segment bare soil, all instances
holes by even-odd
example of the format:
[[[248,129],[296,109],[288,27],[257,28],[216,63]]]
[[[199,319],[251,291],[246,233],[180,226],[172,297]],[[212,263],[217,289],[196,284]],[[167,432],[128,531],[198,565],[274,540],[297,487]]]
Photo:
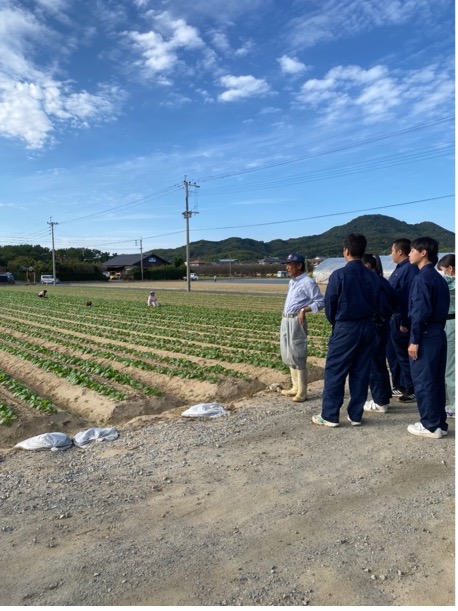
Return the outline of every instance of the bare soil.
[[[50,417],[33,412],[8,394],[8,402],[21,417],[0,433],[0,604],[23,606],[197,605],[356,606],[452,606],[455,602],[455,423],[452,419],[448,436],[439,440],[423,439],[407,434],[406,426],[418,420],[417,405],[393,402],[387,414],[367,414],[361,427],[350,427],[343,405],[339,429],[314,426],[310,417],[321,409],[323,361],[310,359],[309,400],[300,404],[280,394],[280,388],[288,385],[289,377],[270,370],[241,366],[252,382],[229,381],[218,385],[153,375],[148,381],[164,390],[164,398],[116,403],[67,383],[32,367],[22,374],[22,364],[9,354],[1,366],[37,390],[45,389],[63,409]],[[17,441],[49,430],[71,434],[96,425],[115,425],[120,434],[116,441],[93,444],[85,449],[72,448],[64,452],[28,452],[11,448]],[[228,409],[229,415],[213,419],[187,419],[180,415],[190,404],[216,400]]]
[[[350,427],[343,407],[340,429],[312,426],[311,415],[320,411],[322,382],[311,383],[308,402],[298,405],[274,390],[265,389],[250,397],[227,403],[230,415],[210,420],[182,418],[178,409],[158,415],[144,415],[118,426],[121,435],[116,441],[95,444],[84,450],[75,447],[65,452],[7,450],[0,453],[0,537],[2,550],[0,602],[5,605],[240,605],[387,606],[454,605],[454,421],[448,436],[440,440],[421,439],[407,434],[406,426],[417,419],[417,406],[394,403],[388,414],[369,414],[362,427]]]

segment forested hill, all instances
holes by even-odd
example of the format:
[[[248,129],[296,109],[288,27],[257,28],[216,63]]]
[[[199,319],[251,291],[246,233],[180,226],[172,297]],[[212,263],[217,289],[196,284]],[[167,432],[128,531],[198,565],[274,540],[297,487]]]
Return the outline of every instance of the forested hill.
[[[432,222],[424,222],[417,224],[409,224],[391,217],[380,215],[365,215],[356,218],[344,225],[337,226],[319,235],[314,235],[286,240],[275,240],[268,242],[233,237],[216,242],[204,240],[190,243],[190,256],[191,260],[199,259],[211,262],[219,259],[232,258],[242,261],[256,261],[267,256],[285,257],[290,252],[297,251],[303,254],[308,258],[341,256],[343,239],[347,233],[354,232],[362,233],[367,237],[368,243],[367,252],[382,254],[390,254],[392,243],[397,239],[403,237],[410,239],[426,236],[433,237],[439,241],[440,252],[455,252],[455,233],[445,229]],[[186,258],[185,245],[175,249],[153,249],[156,254],[172,262],[176,257]]]

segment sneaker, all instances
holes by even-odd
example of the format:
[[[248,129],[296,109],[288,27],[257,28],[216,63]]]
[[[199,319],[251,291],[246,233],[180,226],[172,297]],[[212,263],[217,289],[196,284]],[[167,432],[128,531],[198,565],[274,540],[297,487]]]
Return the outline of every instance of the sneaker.
[[[347,420],[351,423],[352,426],[361,426],[362,424],[362,422],[361,421],[357,422],[358,421],[352,421],[349,416],[347,416]]]
[[[364,411],[371,412],[377,412],[386,413],[388,410],[388,405],[380,405],[376,403],[372,400],[368,401],[366,401],[364,405]]]
[[[402,387],[395,387],[392,391],[392,395],[396,397],[402,396],[405,392],[405,389]]]
[[[312,416],[312,422],[315,424],[330,427],[338,427],[340,423],[336,423],[328,421],[324,419],[323,419],[321,415],[314,415],[316,416]]]
[[[448,418],[455,418],[455,412],[452,412],[446,411],[446,414]]]
[[[451,418],[455,418],[455,413],[454,406],[448,405],[445,406],[447,417]]]
[[[444,436],[443,431],[438,427],[433,433],[427,429],[419,422],[418,422],[413,425],[409,425],[407,428],[408,432],[414,435],[433,438],[438,439],[442,438]]]
[[[416,401],[416,397],[414,393],[410,394],[406,394],[399,397],[398,400],[403,403],[414,402]]]

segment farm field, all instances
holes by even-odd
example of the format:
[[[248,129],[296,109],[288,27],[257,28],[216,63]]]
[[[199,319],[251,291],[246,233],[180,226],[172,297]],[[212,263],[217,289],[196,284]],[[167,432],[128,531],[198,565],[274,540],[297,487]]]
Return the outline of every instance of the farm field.
[[[288,370],[280,361],[278,341],[279,324],[286,286],[280,287],[283,294],[264,285],[260,294],[253,294],[253,285],[225,285],[225,292],[218,292],[223,284],[200,283],[199,290],[186,293],[182,287],[158,288],[154,285],[160,308],[148,308],[145,303],[149,289],[126,284],[97,286],[91,285],[49,287],[47,299],[39,299],[37,286],[10,286],[1,288],[2,322],[0,329],[0,447],[7,447],[26,437],[53,430],[73,430],[77,427],[119,423],[142,415],[175,415],[191,404],[203,402],[227,403],[252,394],[273,383],[288,384]],[[309,316],[309,381],[322,378],[322,364],[330,328],[324,315]],[[92,303],[91,308],[85,305],[89,299]]]

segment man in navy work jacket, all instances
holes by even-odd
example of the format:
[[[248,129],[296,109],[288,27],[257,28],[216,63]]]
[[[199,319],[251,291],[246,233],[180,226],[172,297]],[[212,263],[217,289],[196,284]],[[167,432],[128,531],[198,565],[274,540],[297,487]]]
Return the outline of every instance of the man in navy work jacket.
[[[350,391],[350,400],[347,407],[348,419],[354,427],[361,425],[364,405],[367,398],[369,382],[372,350],[376,335],[375,316],[382,309],[381,304],[385,305],[386,295],[381,291],[375,274],[364,266],[361,260],[365,252],[367,241],[363,234],[353,233],[345,237],[343,253],[347,263],[344,267],[336,270],[331,274],[325,295],[325,314],[333,328],[329,341],[324,376],[324,387],[321,414],[311,417],[314,424],[331,427],[339,427],[339,413],[344,400],[345,384],[348,374]]]
[[[410,338],[408,349],[411,370],[420,418],[420,422],[408,426],[408,432],[414,435],[438,439],[446,435],[448,431],[447,417],[445,408],[446,402],[445,377],[447,346],[446,334],[444,329],[450,302],[450,295],[447,283],[435,268],[438,258],[438,242],[430,237],[423,237],[412,241],[409,261],[420,270],[411,286],[409,302]]]
[[[408,309],[410,288],[414,279],[418,273],[418,268],[409,262],[410,240],[401,237],[393,243],[391,253],[392,261],[397,264],[395,269],[389,278],[389,282],[394,289],[396,301],[395,311],[390,322],[390,340],[400,372],[401,386],[396,386],[395,382],[392,395],[402,402],[410,402],[415,401],[414,387],[410,370],[410,364],[407,350],[409,342],[409,328]],[[394,364],[390,363],[391,369]]]

